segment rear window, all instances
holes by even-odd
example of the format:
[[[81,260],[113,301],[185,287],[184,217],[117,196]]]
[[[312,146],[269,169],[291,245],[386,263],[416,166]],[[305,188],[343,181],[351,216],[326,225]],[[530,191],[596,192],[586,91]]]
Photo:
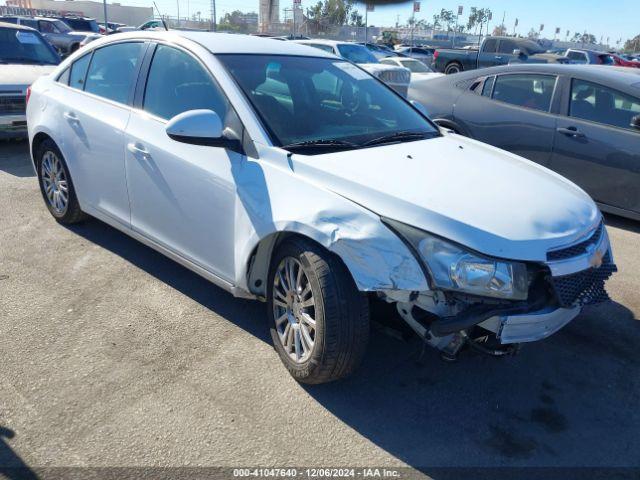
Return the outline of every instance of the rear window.
[[[100,48],[95,51],[92,58],[86,80],[85,91],[89,92],[107,99],[124,104],[128,102],[129,94],[132,88],[143,44],[139,42],[121,43]]]
[[[556,80],[556,76],[545,75],[523,74],[514,74],[512,75],[503,75],[496,78],[495,85],[493,91],[493,99],[518,106],[543,111],[549,111]]]

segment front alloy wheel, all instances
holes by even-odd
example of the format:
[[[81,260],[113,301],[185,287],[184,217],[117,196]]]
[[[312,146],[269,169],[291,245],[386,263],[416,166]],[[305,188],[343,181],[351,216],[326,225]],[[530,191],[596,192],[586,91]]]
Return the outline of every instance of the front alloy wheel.
[[[299,261],[292,257],[286,257],[280,263],[277,269],[276,277],[273,283],[273,305],[275,322],[279,339],[284,349],[296,363],[303,363],[310,357],[314,347],[316,331],[315,308],[315,303],[310,283]]]
[[[314,384],[327,382],[341,378],[351,373],[361,361],[368,343],[369,329],[368,302],[366,296],[359,292],[350,274],[339,258],[311,241],[298,237],[292,237],[283,242],[276,251],[271,264],[268,289],[268,310],[272,338],[276,351],[291,374],[300,382]]]

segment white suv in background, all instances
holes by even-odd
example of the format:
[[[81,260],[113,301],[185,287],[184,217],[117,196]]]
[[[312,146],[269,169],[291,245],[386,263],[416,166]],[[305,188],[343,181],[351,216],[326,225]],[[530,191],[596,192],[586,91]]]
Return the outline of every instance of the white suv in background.
[[[304,45],[246,36],[181,31],[124,33],[98,40],[62,63],[53,74],[34,82],[27,108],[30,147],[43,198],[54,219],[67,225],[94,216],[170,257],[237,296],[266,301],[270,332],[277,352],[291,374],[302,383],[322,383],[351,373],[364,355],[369,335],[369,302],[388,301],[424,341],[452,356],[466,343],[490,353],[515,343],[538,340],[551,334],[581,313],[582,306],[607,300],[604,283],[616,269],[601,214],[589,196],[571,182],[532,162],[470,139],[440,131],[422,112],[352,63]]]
[[[384,64],[365,46],[355,43],[316,39],[310,40],[295,40],[295,42],[316,48],[338,56],[356,64],[390,86],[406,98],[411,75],[409,69],[403,67]]]

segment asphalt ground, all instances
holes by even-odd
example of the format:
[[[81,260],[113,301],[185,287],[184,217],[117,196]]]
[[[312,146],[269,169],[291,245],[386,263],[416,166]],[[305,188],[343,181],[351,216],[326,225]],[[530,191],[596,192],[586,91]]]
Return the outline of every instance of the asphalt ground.
[[[640,467],[640,349],[640,224],[614,217],[606,217],[619,271],[607,285],[613,302],[586,309],[582,315],[550,339],[524,346],[518,355],[500,360],[465,351],[456,363],[443,363],[436,351],[428,350],[419,358],[421,344],[415,339],[401,339],[375,328],[366,359],[356,375],[342,382],[312,387],[300,386],[289,376],[270,345],[263,304],[237,299],[163,256],[97,220],[69,228],[56,223],[45,208],[29,161],[27,143],[0,143],[0,345],[0,475],[16,478],[14,467],[37,470],[44,467],[203,466],[305,467],[340,466],[412,467],[438,480],[460,467]]]

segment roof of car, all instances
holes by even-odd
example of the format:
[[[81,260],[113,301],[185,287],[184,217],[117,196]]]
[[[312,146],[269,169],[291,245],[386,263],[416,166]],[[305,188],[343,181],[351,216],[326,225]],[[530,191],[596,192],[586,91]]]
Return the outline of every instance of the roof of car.
[[[175,40],[181,38],[196,42],[214,54],[266,54],[336,58],[332,55],[315,48],[304,45],[295,41],[281,41],[270,38],[239,34],[218,33],[202,31],[192,31],[172,30],[166,31],[160,30],[151,32],[145,31],[137,31],[121,33],[117,35],[106,37],[95,42],[98,45],[130,38],[142,38]]]
[[[617,84],[626,86],[636,84],[640,81],[640,69],[602,65],[566,64],[547,64],[524,63],[520,64],[513,64],[469,71],[465,78],[476,77],[512,72],[527,72],[546,73],[575,76],[610,85]]]
[[[318,39],[310,39],[308,40],[295,40],[296,43],[307,44],[311,43],[315,44],[319,44],[333,46],[344,44],[347,44],[360,45],[352,42],[338,41],[334,40]]]

